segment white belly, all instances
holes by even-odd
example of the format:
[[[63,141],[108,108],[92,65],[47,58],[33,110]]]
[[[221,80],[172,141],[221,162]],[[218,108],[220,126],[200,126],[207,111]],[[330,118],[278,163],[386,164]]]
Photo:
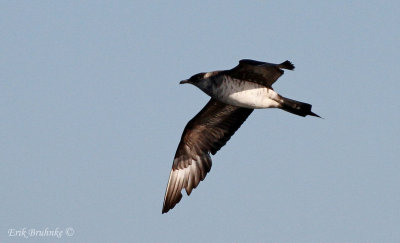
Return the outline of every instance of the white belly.
[[[233,79],[231,80],[223,80],[223,84],[219,86],[217,93],[219,93],[218,98],[221,102],[232,105],[241,107],[254,109],[269,108],[275,108],[280,106],[278,102],[281,98],[275,91],[271,89],[255,83],[243,81]]]

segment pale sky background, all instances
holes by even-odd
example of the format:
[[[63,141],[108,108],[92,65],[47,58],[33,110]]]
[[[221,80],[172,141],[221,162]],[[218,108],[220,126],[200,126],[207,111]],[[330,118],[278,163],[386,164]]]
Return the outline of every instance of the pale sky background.
[[[400,1],[353,1],[114,1],[1,1],[0,12],[0,242],[319,242],[400,242],[400,105],[397,97],[400,89]],[[220,152],[213,159],[213,169],[190,197],[185,196],[169,214],[161,214],[164,194],[174,154],[185,125],[210,99],[193,85],[178,85],[179,81],[199,72],[233,68],[243,58],[273,62],[292,61],[296,67],[294,72],[287,71],[273,87],[282,95],[313,104],[313,110],[326,119],[302,118],[280,110],[256,110]],[[8,229],[21,229],[25,227],[39,230],[72,227],[75,231],[74,236],[57,239],[49,237],[24,239],[8,236]]]

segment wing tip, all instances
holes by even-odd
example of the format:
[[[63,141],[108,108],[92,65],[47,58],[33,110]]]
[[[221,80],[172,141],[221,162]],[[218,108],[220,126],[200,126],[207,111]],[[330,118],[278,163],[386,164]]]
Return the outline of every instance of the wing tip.
[[[174,208],[180,201],[182,199],[182,195],[180,191],[178,193],[178,198],[177,196],[175,200],[172,200],[175,198],[169,198],[169,200],[164,200],[164,202],[162,210],[162,214],[166,213],[170,210]]]
[[[171,206],[168,205],[168,206],[165,204],[164,203],[162,210],[162,214],[165,214],[166,213],[174,207],[175,205],[171,207]]]
[[[294,70],[295,68],[295,66],[288,60],[286,60],[286,61],[280,64],[279,63],[279,68],[287,69],[290,70]]]
[[[168,207],[167,208],[165,204],[162,209],[162,214],[164,214],[168,212],[169,210],[173,208],[172,206],[172,208]]]

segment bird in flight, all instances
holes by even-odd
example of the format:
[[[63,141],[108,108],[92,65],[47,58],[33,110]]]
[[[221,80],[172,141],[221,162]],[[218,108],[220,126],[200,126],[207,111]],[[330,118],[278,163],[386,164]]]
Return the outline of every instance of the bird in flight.
[[[311,105],[281,96],[272,88],[273,83],[285,72],[281,69],[294,70],[294,65],[289,61],[277,64],[245,59],[239,61],[238,65],[232,69],[228,70],[199,73],[186,80],[181,81],[180,84],[188,83],[194,85],[212,98],[206,105],[195,117],[191,119],[185,127],[174,158],[165,194],[162,213],[166,213],[171,209],[181,200],[183,187],[188,196],[192,191],[204,179],[211,168],[212,162],[210,154],[214,155],[221,149],[244,122],[254,109],[273,108],[278,108],[300,116],[319,116],[311,111]]]

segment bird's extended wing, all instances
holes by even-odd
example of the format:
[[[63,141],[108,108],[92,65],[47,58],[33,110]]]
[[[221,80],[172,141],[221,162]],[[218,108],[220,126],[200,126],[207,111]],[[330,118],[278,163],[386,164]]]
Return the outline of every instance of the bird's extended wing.
[[[228,74],[233,77],[239,79],[254,82],[262,85],[267,87],[271,87],[274,82],[284,73],[283,69],[293,70],[295,67],[290,61],[286,61],[280,64],[275,64],[246,59],[244,59],[239,61],[239,65],[232,69],[227,71]]]
[[[194,118],[189,121],[184,130],[175,155],[165,195],[162,213],[166,213],[176,205],[182,198],[182,189],[184,188],[189,196],[193,188],[196,188],[200,181],[204,180],[211,168],[212,162],[210,157],[210,153],[214,155],[230,138],[237,130],[252,112],[252,109],[242,108],[224,104],[213,99],[211,99],[207,104]]]

